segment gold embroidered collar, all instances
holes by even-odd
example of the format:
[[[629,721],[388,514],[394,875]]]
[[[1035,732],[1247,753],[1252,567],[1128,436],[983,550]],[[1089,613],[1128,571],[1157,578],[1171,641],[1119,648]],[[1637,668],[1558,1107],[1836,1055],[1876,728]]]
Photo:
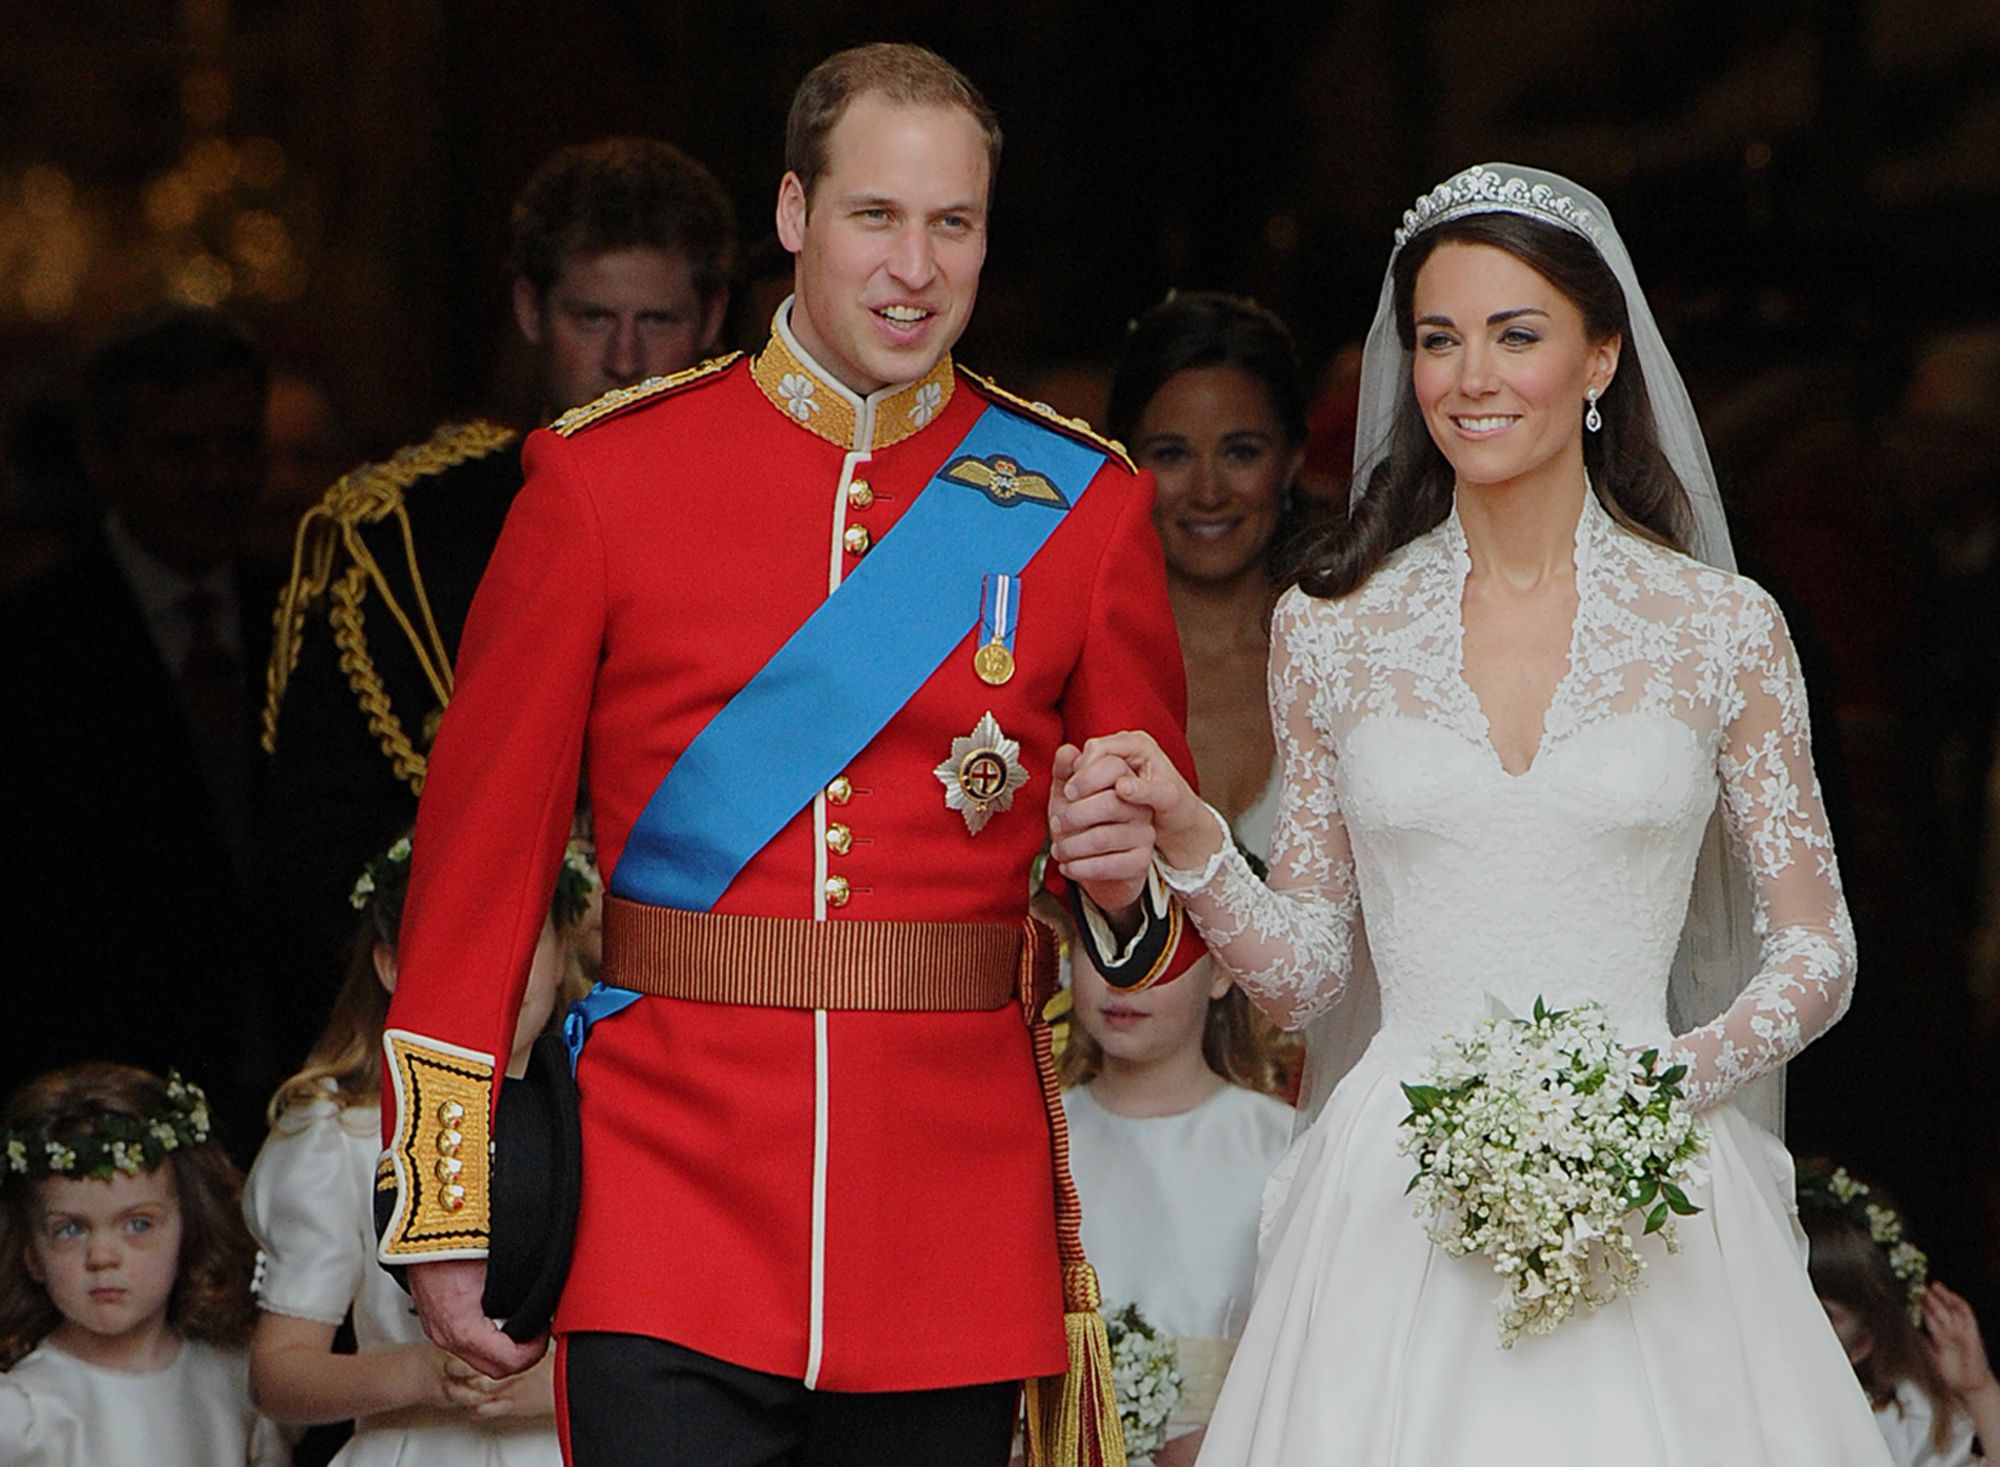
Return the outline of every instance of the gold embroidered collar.
[[[805,430],[850,451],[883,449],[910,437],[932,422],[950,401],[955,389],[955,373],[949,352],[922,379],[860,397],[820,368],[793,335],[789,325],[789,297],[774,316],[772,334],[753,364],[752,376],[769,401]]]

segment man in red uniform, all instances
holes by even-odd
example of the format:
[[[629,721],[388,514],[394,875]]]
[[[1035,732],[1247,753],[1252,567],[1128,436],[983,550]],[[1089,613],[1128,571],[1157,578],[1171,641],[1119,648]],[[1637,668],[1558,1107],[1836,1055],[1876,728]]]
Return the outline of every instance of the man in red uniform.
[[[612,393],[528,441],[528,475],[473,606],[420,810],[399,984],[389,1020],[385,1262],[405,1265],[431,1337],[491,1374],[523,1369],[540,1355],[484,1318],[493,1081],[566,839],[579,765],[587,765],[601,864],[610,875],[602,988],[572,1023],[584,1145],[575,1256],[555,1319],[563,1431],[572,1463],[1003,1463],[1022,1381],[1066,1370],[1065,1305],[1076,1308],[1072,1201],[1030,1024],[1050,949],[1024,917],[1057,748],[1108,728],[1180,728],[1185,698],[1146,481],[1115,447],[958,369],[950,358],[977,291],[1000,130],[963,76],[920,47],[871,46],[833,56],[804,81],[792,107],[777,229],[796,259],[796,289],[762,351]],[[1105,794],[1090,809],[1102,855],[1080,905],[1093,948],[1135,984],[1173,977],[1195,956],[1150,872],[1149,821]]]

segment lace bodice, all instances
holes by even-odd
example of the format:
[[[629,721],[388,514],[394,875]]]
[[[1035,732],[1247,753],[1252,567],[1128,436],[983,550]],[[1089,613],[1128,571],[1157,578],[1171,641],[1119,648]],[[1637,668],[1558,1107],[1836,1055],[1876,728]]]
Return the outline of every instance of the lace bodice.
[[[1567,670],[1553,695],[1534,762],[1519,776],[1505,771],[1462,667],[1462,597],[1470,562],[1457,514],[1397,553],[1358,590],[1336,601],[1288,592],[1275,611],[1269,693],[1284,775],[1268,888],[1227,844],[1203,872],[1168,872],[1208,944],[1260,1005],[1291,1028],[1331,1006],[1350,974],[1360,914],[1381,988],[1382,1041],[1415,1054],[1488,1015],[1491,997],[1522,1013],[1541,995],[1554,1005],[1597,999],[1631,1043],[1667,1039],[1666,983],[1681,934],[1697,855],[1718,799],[1741,865],[1751,874],[1761,966],[1740,997],[1715,1020],[1676,1039],[1669,1053],[1689,1064],[1688,1099],[1702,1109],[1782,1063],[1841,1016],[1851,995],[1856,951],[1810,752],[1806,698],[1788,634],[1773,600],[1751,581],[1707,567],[1625,532],[1590,495],[1576,530],[1577,605]]]

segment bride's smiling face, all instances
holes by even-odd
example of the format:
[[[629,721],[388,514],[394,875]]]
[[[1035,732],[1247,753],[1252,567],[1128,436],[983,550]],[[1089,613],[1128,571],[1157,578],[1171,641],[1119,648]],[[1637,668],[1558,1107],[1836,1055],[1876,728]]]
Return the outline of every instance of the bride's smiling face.
[[[1581,311],[1551,281],[1512,254],[1487,244],[1448,242],[1439,246],[1418,270],[1413,293],[1414,341],[1412,388],[1431,436],[1463,484],[1503,484],[1571,460],[1581,470],[1581,439],[1587,392],[1602,392],[1616,372],[1619,338],[1590,342]]]

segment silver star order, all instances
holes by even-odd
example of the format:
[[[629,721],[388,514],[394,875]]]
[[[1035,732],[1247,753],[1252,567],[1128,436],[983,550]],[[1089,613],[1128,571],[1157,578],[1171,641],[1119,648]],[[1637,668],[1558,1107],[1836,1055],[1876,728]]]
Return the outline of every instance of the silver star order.
[[[984,714],[970,736],[954,738],[950,757],[933,771],[944,786],[946,807],[961,812],[970,834],[978,834],[993,814],[1010,809],[1014,791],[1026,783],[1030,775],[1020,761],[1018,742],[1004,735],[990,710]],[[982,796],[966,788],[965,775],[968,764],[980,753],[992,754],[1005,768],[1004,783]]]

